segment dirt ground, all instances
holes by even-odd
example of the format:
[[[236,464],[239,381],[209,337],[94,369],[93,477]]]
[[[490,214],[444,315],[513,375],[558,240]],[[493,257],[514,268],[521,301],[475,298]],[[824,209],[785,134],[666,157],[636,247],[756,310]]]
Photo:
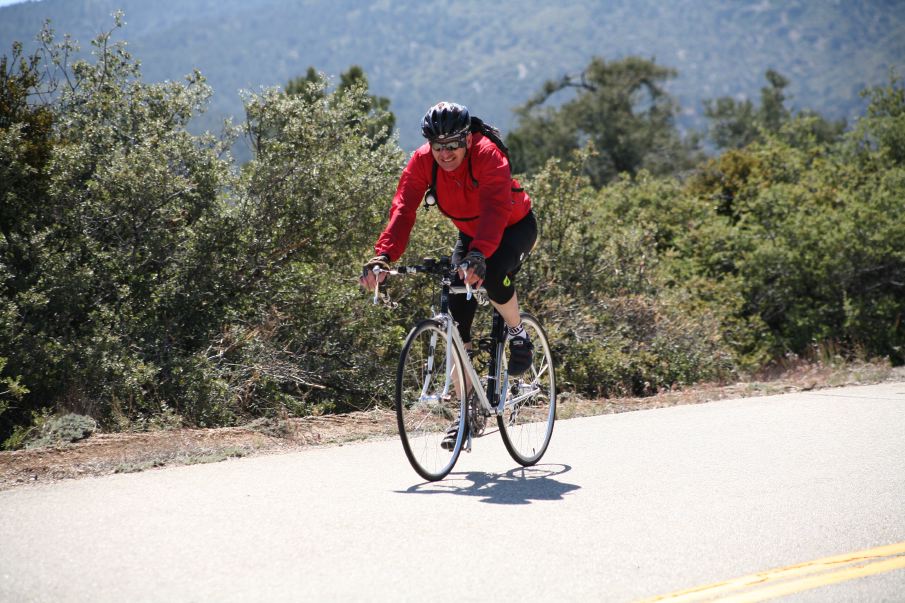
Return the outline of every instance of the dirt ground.
[[[146,470],[163,467],[222,461],[231,458],[255,455],[291,452],[317,446],[338,445],[356,441],[396,437],[395,413],[384,408],[350,414],[300,418],[280,421],[258,421],[246,427],[210,429],[179,429],[140,433],[96,433],[85,440],[59,446],[0,452],[0,491],[61,480]],[[724,385],[703,385],[642,398],[618,398],[587,400],[566,396],[560,397],[557,417],[561,419],[708,402],[723,399],[758,396],[839,386],[905,380],[905,367],[893,368],[878,364],[859,364],[842,367],[815,365],[801,366],[764,380]]]

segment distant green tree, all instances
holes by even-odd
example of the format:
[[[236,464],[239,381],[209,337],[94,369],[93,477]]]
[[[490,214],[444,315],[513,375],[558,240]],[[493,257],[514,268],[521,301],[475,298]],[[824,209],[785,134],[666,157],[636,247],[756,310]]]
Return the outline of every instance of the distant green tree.
[[[858,122],[851,140],[850,152],[869,165],[878,160],[889,166],[905,167],[905,89],[902,78],[892,71],[888,85],[872,87],[863,91],[862,95],[870,101],[866,116]]]
[[[786,98],[784,90],[790,83],[788,79],[772,69],[768,69],[765,76],[770,86],[762,88],[760,114],[763,127],[771,132],[776,132],[782,124],[790,118],[791,114],[785,105]]]
[[[677,104],[664,87],[665,82],[676,75],[675,71],[642,58],[631,57],[611,62],[595,57],[580,75],[564,75],[560,80],[547,82],[535,96],[517,110],[518,124],[507,137],[515,171],[533,173],[552,157],[568,157],[570,152],[591,143],[598,154],[585,165],[592,183],[599,187],[621,173],[635,174],[642,168],[656,174],[666,174],[691,167],[696,159],[696,140],[683,141],[675,126]],[[556,94],[567,89],[575,90],[576,96],[556,108],[546,105]]]
[[[361,123],[365,136],[374,142],[375,148],[380,146],[389,140],[395,127],[395,116],[390,110],[390,98],[370,94],[358,95],[358,111],[364,118]],[[292,79],[287,85],[285,90],[287,94],[301,96],[309,101],[326,99],[327,78],[312,66],[308,68],[305,76]],[[367,93],[369,89],[369,82],[363,69],[359,66],[354,65],[340,75],[340,81],[335,91],[334,99],[338,100],[355,88],[360,88]]]
[[[715,214],[684,233],[675,255],[683,260],[673,266],[691,269],[676,280],[704,279],[700,291],[718,292],[719,304],[734,308],[734,321],[746,328],[736,332],[737,350],[756,366],[789,353],[810,354],[821,348],[849,355],[884,356],[901,365],[905,360],[905,223],[901,218],[905,212],[905,93],[899,80],[866,91],[871,101],[865,117],[835,145],[795,133],[802,118],[794,117],[777,131],[740,149],[729,150],[703,166],[689,182],[687,190]]]
[[[752,102],[747,99],[739,101],[731,97],[722,97],[716,100],[704,100],[705,114],[710,121],[708,136],[718,149],[726,149],[741,148],[759,138],[759,131],[757,123],[757,113]]]
[[[395,126],[395,116],[390,110],[390,98],[368,94],[361,96],[357,106],[358,111],[364,118],[362,122],[367,138],[373,141],[375,148],[384,144],[392,137]],[[369,89],[369,82],[361,66],[354,65],[340,75],[340,81],[336,91],[337,96],[341,97],[354,89],[359,88],[366,93]]]
[[[731,97],[722,97],[715,100],[704,100],[705,114],[710,121],[708,136],[719,149],[737,149],[757,141],[762,141],[765,135],[780,135],[784,126],[797,122],[787,133],[787,142],[793,142],[804,137],[812,138],[821,143],[829,143],[839,139],[845,128],[845,120],[830,121],[809,110],[802,111],[795,115],[786,105],[787,97],[785,91],[790,81],[774,70],[770,69],[764,74],[769,86],[761,88],[760,105],[756,107],[750,99],[738,100]]]
[[[324,90],[326,86],[326,78],[312,66],[309,66],[307,70],[306,75],[291,79],[287,84],[285,90],[286,93],[293,96],[300,96],[309,101],[320,100],[325,98],[326,94]]]

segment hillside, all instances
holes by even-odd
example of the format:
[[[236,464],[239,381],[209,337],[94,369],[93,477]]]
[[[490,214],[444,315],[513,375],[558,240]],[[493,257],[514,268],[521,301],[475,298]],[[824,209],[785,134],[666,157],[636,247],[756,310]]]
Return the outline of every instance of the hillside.
[[[682,105],[684,128],[701,128],[702,100],[722,96],[757,96],[766,68],[775,68],[790,79],[793,106],[815,109],[831,118],[852,117],[864,108],[858,93],[865,86],[885,82],[892,66],[903,72],[905,45],[905,3],[895,0],[856,0],[843,2],[679,0],[668,4],[654,0],[570,0],[554,3],[532,0],[497,5],[491,11],[485,2],[467,1],[452,5],[434,0],[354,0],[285,2],[278,0],[160,0],[151,4],[140,0],[45,0],[0,8],[0,43],[7,54],[12,40],[30,41],[48,17],[58,33],[69,33],[86,48],[93,35],[112,25],[111,12],[122,8],[128,24],[121,34],[143,65],[146,80],[179,79],[197,66],[208,78],[216,93],[204,125],[214,128],[224,115],[242,115],[238,90],[283,84],[312,65],[334,77],[354,63],[364,67],[375,93],[389,97],[401,127],[401,143],[409,149],[418,141],[414,126],[425,108],[439,98],[454,98],[506,129],[512,125],[512,108],[524,102],[545,80],[581,70],[594,54],[609,59],[638,54],[679,70],[671,89]]]
[[[693,85],[698,100],[731,93],[723,78],[760,88],[764,74],[733,56],[765,62],[795,82],[795,66],[807,66],[792,103],[838,117],[871,75],[896,59],[896,6],[858,13],[851,3],[801,11],[743,4],[702,15],[698,5],[684,4],[688,17],[664,8],[645,14],[613,2],[606,15],[624,15],[618,27],[576,0],[529,20],[502,13],[477,25],[476,3],[448,10],[439,20],[421,5],[397,16],[398,5],[339,6],[332,13],[319,3],[285,5],[269,2],[194,3],[185,12],[164,1],[150,11],[135,2],[129,26],[104,15],[117,0],[14,5],[39,28],[42,12],[58,6],[57,29],[82,39],[112,28],[145,63],[145,72],[103,34],[92,58],[51,80],[40,80],[47,62],[63,63],[53,49],[11,68],[4,56],[0,81],[0,446],[18,449],[71,413],[77,430],[91,424],[122,432],[182,427],[235,427],[259,419],[298,418],[393,407],[399,348],[410,325],[437,301],[430,279],[395,279],[385,287],[393,303],[375,305],[356,283],[386,217],[405,152],[371,135],[370,92],[391,97],[407,146],[417,141],[417,120],[428,103],[446,95],[469,103],[477,114],[505,126],[511,106],[530,98],[543,79],[590,64],[588,90],[529,138],[511,128],[513,150],[553,149],[523,177],[542,236],[518,276],[519,303],[545,323],[561,371],[556,383],[568,397],[648,396],[700,383],[727,383],[799,359],[822,362],[876,359],[897,366],[905,365],[905,98],[902,79],[878,74],[853,127],[840,136],[816,119],[788,119],[788,97],[776,95],[755,110],[747,103],[725,123],[747,136],[750,123],[776,135],[708,159],[686,156],[658,89],[629,98],[622,90],[673,72],[643,57],[579,50],[577,30],[598,41],[617,34],[647,49],[690,22],[674,60],[705,56],[714,65],[708,87],[683,75],[671,83],[678,98]],[[203,69],[217,93],[206,122],[216,126],[241,88],[284,82],[313,64],[339,73],[358,61],[372,78],[372,92],[353,87],[318,97],[282,94],[277,86],[249,99],[250,128],[260,154],[242,165],[225,153],[222,140],[185,131],[208,95],[199,78],[161,85],[155,81]],[[420,213],[403,261],[445,254],[456,229],[438,212]],[[800,52],[775,65],[767,59],[793,37]],[[722,47],[694,16],[721,22]],[[573,138],[594,140],[597,150],[570,155]],[[403,18],[417,32],[376,48],[402,28]],[[484,311],[474,332],[480,341],[490,317]],[[775,36],[756,43],[756,23]],[[770,80],[785,92],[785,80],[769,70]],[[684,103],[691,123],[699,101]],[[603,62],[630,66],[606,72]],[[636,177],[608,179],[623,169]]]

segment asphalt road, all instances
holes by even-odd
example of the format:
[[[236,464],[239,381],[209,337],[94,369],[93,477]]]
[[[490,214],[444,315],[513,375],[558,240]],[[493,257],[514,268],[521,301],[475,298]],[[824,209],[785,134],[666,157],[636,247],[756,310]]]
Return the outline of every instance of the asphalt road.
[[[0,601],[247,601],[452,600],[522,601],[561,600],[631,601],[743,577],[758,585],[739,590],[745,579],[706,593],[750,595],[767,586],[797,590],[794,601],[905,601],[905,383],[835,389],[561,421],[542,465],[523,471],[509,459],[497,432],[481,438],[444,482],[425,483],[409,468],[398,439],[38,486],[0,493]]]

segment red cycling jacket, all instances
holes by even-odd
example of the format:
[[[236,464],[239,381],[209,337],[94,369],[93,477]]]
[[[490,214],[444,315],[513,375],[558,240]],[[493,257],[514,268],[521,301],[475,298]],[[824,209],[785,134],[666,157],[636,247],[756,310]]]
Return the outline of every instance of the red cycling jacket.
[[[459,230],[473,239],[469,248],[481,251],[488,258],[496,251],[505,228],[520,221],[531,209],[530,199],[511,175],[508,160],[494,143],[479,133],[473,133],[472,145],[461,165],[453,172],[437,169],[436,193],[438,208],[450,218]],[[389,222],[375,245],[375,253],[388,255],[391,261],[396,261],[404,253],[425,192],[431,185],[434,160],[429,143],[425,143],[415,151],[402,173],[391,207]]]

